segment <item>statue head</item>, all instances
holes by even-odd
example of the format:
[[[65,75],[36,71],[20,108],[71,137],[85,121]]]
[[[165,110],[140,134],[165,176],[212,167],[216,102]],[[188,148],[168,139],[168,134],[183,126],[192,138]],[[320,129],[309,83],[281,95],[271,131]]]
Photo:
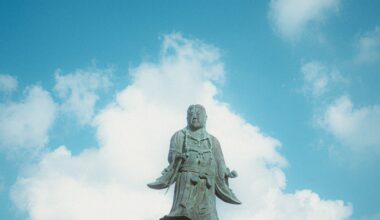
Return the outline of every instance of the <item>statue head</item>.
[[[187,123],[189,128],[193,130],[197,130],[204,127],[205,126],[207,117],[205,108],[201,105],[199,104],[195,104],[197,105],[190,105],[187,111]]]

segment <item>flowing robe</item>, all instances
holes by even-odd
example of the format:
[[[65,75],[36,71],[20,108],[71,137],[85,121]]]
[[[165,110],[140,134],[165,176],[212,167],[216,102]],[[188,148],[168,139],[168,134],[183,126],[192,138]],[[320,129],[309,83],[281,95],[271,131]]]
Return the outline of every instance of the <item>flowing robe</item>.
[[[201,130],[201,134],[196,137],[192,136],[187,127],[176,132],[171,139],[169,154],[168,159],[173,174],[171,178],[175,183],[174,198],[171,210],[169,214],[162,218],[162,220],[177,219],[206,220],[218,220],[216,209],[216,196],[227,202],[235,204],[240,204],[240,202],[231,191],[228,186],[227,176],[229,172],[225,164],[219,141],[213,136],[207,133],[205,129]],[[179,162],[175,160],[181,158]]]

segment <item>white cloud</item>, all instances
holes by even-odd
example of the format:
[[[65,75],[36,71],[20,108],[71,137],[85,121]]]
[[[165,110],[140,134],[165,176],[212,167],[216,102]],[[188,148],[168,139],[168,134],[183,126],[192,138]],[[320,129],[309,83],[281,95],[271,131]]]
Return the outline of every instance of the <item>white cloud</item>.
[[[223,79],[224,69],[217,49],[196,40],[185,39],[179,34],[172,34],[164,37],[159,63],[144,63],[130,70],[134,78],[134,82],[118,94],[116,100],[111,103],[96,116],[97,136],[101,148],[89,150],[74,156],[63,146],[50,153],[27,174],[20,176],[13,188],[12,198],[20,209],[26,211],[32,220],[58,219],[62,220],[91,219],[158,219],[169,212],[172,196],[164,195],[164,191],[155,191],[148,188],[145,184],[155,179],[166,165],[169,140],[172,134],[186,125],[186,110],[189,104],[200,103],[206,107],[209,116],[207,124],[208,131],[219,138],[228,165],[239,172],[239,177],[231,182],[231,186],[244,204],[239,206],[218,203],[220,219],[243,219],[270,220],[285,219],[332,220],[347,219],[351,214],[352,208],[341,201],[323,200],[316,194],[308,190],[302,190],[295,193],[284,193],[286,179],[282,169],[287,163],[277,150],[280,146],[280,142],[274,138],[263,135],[258,127],[252,125],[231,111],[228,105],[215,99],[218,89],[214,82]]]
[[[369,150],[375,150],[375,152],[380,152],[380,137],[379,133],[380,129],[380,106],[378,105],[358,107],[355,107],[351,100],[346,96],[342,96],[329,106],[320,120],[320,126],[332,134],[343,144],[350,147],[354,150],[364,151]]]
[[[10,75],[2,74],[0,74],[0,92],[11,92],[17,89],[17,87],[18,83],[16,78]]]
[[[358,52],[356,56],[356,60],[359,62],[364,63],[370,63],[379,60],[380,56],[380,27],[375,27],[375,29],[362,35],[358,41],[357,45],[358,49]]]
[[[54,88],[58,95],[63,101],[61,108],[64,112],[73,113],[78,119],[81,124],[90,123],[94,114],[94,108],[96,103],[99,98],[97,93],[102,90],[106,89],[110,86],[110,82],[109,78],[112,72],[112,69],[108,69],[102,70],[94,67],[86,69],[79,69],[71,73],[63,75],[58,70],[55,75],[56,80],[56,84]]]
[[[296,39],[311,25],[319,24],[324,21],[326,15],[332,11],[337,10],[340,0],[271,0],[269,6],[269,18],[273,24],[275,29],[286,39]]]
[[[358,107],[354,105],[349,97],[341,94],[337,95],[337,91],[340,85],[348,84],[348,80],[341,75],[338,70],[335,69],[316,61],[312,61],[301,66],[301,73],[303,77],[303,85],[302,90],[306,96],[311,95],[315,102],[314,109],[313,123],[319,128],[322,128],[327,134],[332,136],[343,148],[333,150],[334,146],[330,146],[330,153],[334,154],[334,157],[341,154],[342,150],[347,149],[350,155],[361,156],[365,155],[369,152],[376,157],[380,152],[380,137],[378,134],[380,130],[380,105],[371,105]]]
[[[26,90],[26,98],[19,102],[4,103],[0,105],[0,148],[11,149],[9,150],[24,149],[38,149],[44,146],[48,141],[48,131],[54,121],[56,108],[55,104],[47,91],[38,86],[34,86]]]
[[[303,77],[304,83],[302,90],[306,94],[311,94],[315,98],[320,97],[330,90],[332,87],[338,83],[347,83],[347,80],[341,75],[337,69],[333,69],[319,62],[315,61],[312,61],[305,64],[301,67],[301,73]]]

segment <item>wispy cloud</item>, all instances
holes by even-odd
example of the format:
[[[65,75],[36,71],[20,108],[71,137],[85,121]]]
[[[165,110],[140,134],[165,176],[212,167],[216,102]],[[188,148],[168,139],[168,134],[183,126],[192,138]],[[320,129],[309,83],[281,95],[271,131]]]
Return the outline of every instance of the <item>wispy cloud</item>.
[[[380,129],[380,105],[372,105],[357,107],[347,95],[347,87],[345,87],[349,81],[337,69],[317,61],[312,61],[301,66],[301,72],[303,79],[303,83],[302,90],[307,97],[311,95],[314,106],[314,121],[317,127],[321,128],[336,139],[343,147],[353,150],[352,153],[365,152],[369,151],[380,153],[380,136],[377,134]],[[342,87],[341,91],[338,90],[339,86]]]
[[[26,97],[19,102],[1,103],[0,106],[0,148],[11,150],[28,149],[40,149],[49,141],[48,132],[55,118],[56,112],[56,105],[48,92],[38,86],[32,86],[26,90]]]
[[[0,92],[12,92],[16,90],[17,89],[18,83],[17,79],[13,76],[5,74],[0,74]]]
[[[356,56],[356,60],[361,63],[371,63],[379,60],[380,58],[380,27],[376,26],[375,29],[366,33],[361,36],[360,37],[357,43],[357,45],[358,51]]]
[[[280,35],[286,39],[291,40],[295,40],[299,38],[310,26],[317,25],[321,24],[326,18],[328,14],[337,10],[340,2],[340,0],[271,0],[269,4],[269,11],[268,15],[271,22],[272,22],[275,29]]]
[[[58,96],[63,102],[60,109],[64,112],[75,115],[78,120],[81,124],[85,124],[91,122],[94,115],[94,111],[95,105],[99,97],[98,92],[108,88],[111,84],[110,77],[112,73],[112,69],[99,69],[95,67],[89,67],[91,68],[81,69],[75,70],[74,72],[66,74],[62,74],[59,69],[55,74],[56,84],[54,89]]]
[[[133,83],[118,93],[116,98],[94,118],[100,148],[85,151],[75,157],[63,146],[45,155],[40,163],[36,164],[32,171],[21,175],[12,190],[12,198],[20,209],[26,211],[32,220],[51,219],[156,219],[169,212],[172,196],[164,196],[164,191],[154,191],[147,188],[146,184],[154,179],[166,165],[169,141],[172,134],[186,125],[186,110],[189,104],[200,103],[204,105],[209,115],[207,125],[208,131],[218,137],[221,142],[227,164],[241,175],[230,183],[235,192],[243,202],[242,206],[234,206],[227,204],[219,204],[219,214],[222,219],[260,219],[271,220],[286,219],[333,220],[346,219],[352,214],[352,207],[339,200],[324,200],[311,190],[301,190],[294,193],[285,193],[286,179],[283,169],[287,164],[286,159],[277,151],[281,144],[278,140],[263,134],[258,127],[251,124],[233,112],[227,103],[220,102],[215,97],[220,88],[216,85],[224,76],[224,66],[219,54],[219,50],[198,40],[186,39],[180,34],[165,35],[158,64],[144,62],[132,69]]]
[[[316,61],[312,61],[302,65],[301,69],[301,73],[303,78],[304,85],[302,86],[302,90],[306,95],[310,95],[314,98],[320,98],[328,92],[335,86],[339,84],[347,84],[348,82],[336,68],[332,68],[320,62]]]

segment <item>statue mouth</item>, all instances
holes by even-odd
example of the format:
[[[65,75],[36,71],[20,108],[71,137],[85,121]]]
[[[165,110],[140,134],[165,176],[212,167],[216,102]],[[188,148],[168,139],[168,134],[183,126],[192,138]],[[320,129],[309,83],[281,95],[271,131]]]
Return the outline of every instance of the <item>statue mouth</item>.
[[[191,122],[191,127],[194,128],[200,128],[201,126],[201,124],[199,120],[197,119],[193,119]]]

